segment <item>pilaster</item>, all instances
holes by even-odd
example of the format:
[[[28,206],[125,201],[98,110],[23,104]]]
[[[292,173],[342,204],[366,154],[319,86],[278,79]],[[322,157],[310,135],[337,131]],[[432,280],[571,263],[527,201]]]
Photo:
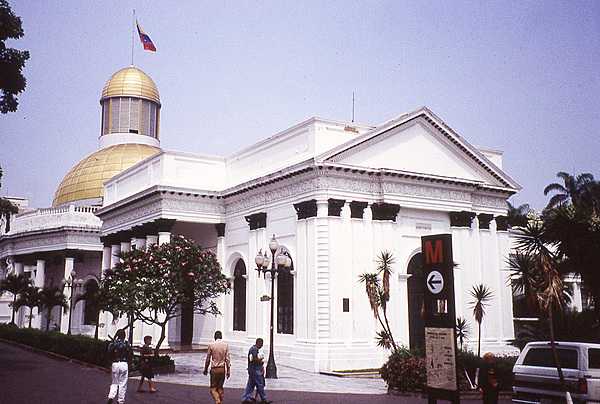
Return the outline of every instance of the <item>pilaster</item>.
[[[60,329],[61,333],[67,333],[68,329],[69,315],[69,308],[61,308],[61,318]],[[64,279],[67,280],[71,277],[74,267],[74,258],[70,257],[65,257],[64,270]],[[74,302],[70,302],[71,290],[74,286],[69,283],[66,283],[63,292],[68,302],[69,306]],[[71,312],[72,314],[74,311],[74,306]],[[73,328],[73,322],[71,321],[71,325]]]

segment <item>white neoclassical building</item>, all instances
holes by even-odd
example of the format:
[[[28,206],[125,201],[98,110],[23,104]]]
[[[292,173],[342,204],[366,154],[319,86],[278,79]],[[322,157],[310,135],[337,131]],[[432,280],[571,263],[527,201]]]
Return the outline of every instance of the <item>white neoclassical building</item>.
[[[162,150],[159,143],[160,97],[154,82],[137,67],[129,67],[114,73],[102,92],[102,127],[99,150],[81,161],[66,176],[57,190],[52,208],[23,213],[13,218],[11,230],[0,238],[0,255],[5,271],[30,273],[38,285],[60,282],[74,271],[86,287],[95,287],[93,278],[114,264],[117,252],[168,241],[172,234],[182,234],[215,251],[225,273],[234,287],[232,293],[219,299],[222,317],[202,316],[183,309],[182,316],[170,322],[167,339],[170,346],[205,344],[218,328],[235,349],[247,348],[259,335],[268,342],[270,278],[259,277],[253,260],[260,249],[265,250],[272,235],[291,253],[293,269],[275,278],[275,351],[278,362],[313,371],[375,367],[382,363],[387,353],[375,346],[376,325],[359,274],[374,271],[378,253],[388,249],[395,257],[388,316],[397,341],[412,347],[423,346],[424,331],[420,313],[423,295],[421,271],[420,236],[445,232],[453,235],[457,315],[467,318],[473,326],[468,292],[475,283],[485,283],[495,294],[483,327],[483,349],[503,351],[514,336],[512,300],[506,264],[510,246],[506,220],[506,200],[520,188],[502,169],[502,152],[472,145],[425,106],[374,126],[317,118],[311,118],[226,157]],[[94,312],[82,302],[74,308],[72,331],[91,334],[90,316]],[[141,323],[134,328],[134,340],[159,330]],[[101,336],[116,329],[108,315],[103,315]],[[66,331],[68,313],[56,313],[53,322]],[[9,319],[7,304],[0,304],[0,318]]]

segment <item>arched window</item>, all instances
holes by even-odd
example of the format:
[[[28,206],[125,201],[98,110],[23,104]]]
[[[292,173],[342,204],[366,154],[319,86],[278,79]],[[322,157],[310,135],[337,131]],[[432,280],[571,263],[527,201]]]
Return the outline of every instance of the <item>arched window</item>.
[[[234,272],[233,293],[234,297],[233,308],[233,330],[240,331],[246,331],[246,280],[244,276],[246,273],[246,268],[243,260],[239,259],[236,264]]]
[[[97,299],[99,288],[98,284],[95,280],[91,279],[84,284],[84,313],[83,324],[88,325],[95,325],[98,319],[99,310],[97,303]]]
[[[294,281],[293,276],[288,270],[283,270],[278,273],[277,278],[277,332],[284,334],[293,334],[294,312]],[[292,260],[292,264],[290,270],[294,269]]]

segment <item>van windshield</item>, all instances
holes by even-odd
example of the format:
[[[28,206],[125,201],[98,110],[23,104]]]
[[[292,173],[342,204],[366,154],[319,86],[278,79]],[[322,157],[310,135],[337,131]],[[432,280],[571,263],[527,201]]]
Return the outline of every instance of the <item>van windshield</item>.
[[[543,367],[555,367],[554,357],[551,348],[533,348],[528,351],[523,362],[523,365]],[[578,369],[578,354],[576,349],[557,348],[558,355],[560,364],[562,368]]]

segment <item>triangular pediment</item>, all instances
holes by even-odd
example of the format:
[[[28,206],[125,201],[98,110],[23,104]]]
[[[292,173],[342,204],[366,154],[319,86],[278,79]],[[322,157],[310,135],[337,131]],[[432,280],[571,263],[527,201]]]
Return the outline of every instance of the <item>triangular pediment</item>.
[[[519,185],[475,148],[459,136],[428,110],[424,108],[389,122],[320,156],[319,161],[339,164],[347,166],[372,168],[414,173],[427,176],[443,177],[472,182],[476,182],[495,187],[519,189]]]

